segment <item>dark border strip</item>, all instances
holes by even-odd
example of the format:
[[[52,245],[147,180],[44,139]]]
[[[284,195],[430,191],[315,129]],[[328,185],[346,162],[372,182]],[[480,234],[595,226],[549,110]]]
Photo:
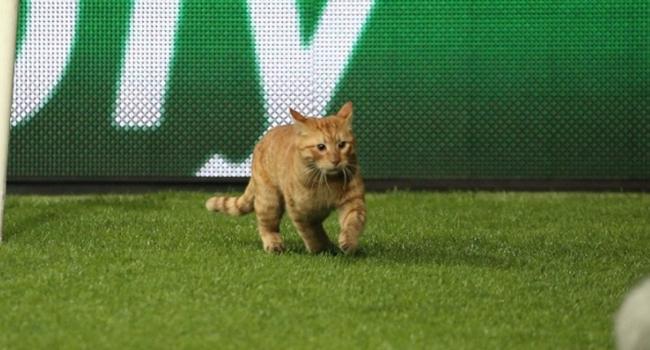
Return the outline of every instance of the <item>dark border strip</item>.
[[[399,189],[448,191],[459,190],[502,191],[588,191],[611,192],[650,192],[650,179],[425,179],[390,179],[388,180],[369,180],[368,187],[376,190]]]
[[[161,177],[14,177],[8,179],[8,194],[30,194],[119,193],[144,192],[166,190],[217,191],[239,191],[246,185],[248,178],[237,177],[225,178]],[[650,179],[411,179],[365,179],[367,190],[374,191],[405,190],[425,190],[448,191],[462,190],[501,191],[589,191],[612,192],[650,192]]]

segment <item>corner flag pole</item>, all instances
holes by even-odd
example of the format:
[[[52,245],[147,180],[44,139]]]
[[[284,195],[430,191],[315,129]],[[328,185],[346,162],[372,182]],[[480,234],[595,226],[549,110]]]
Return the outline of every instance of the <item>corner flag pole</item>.
[[[0,0],[0,242],[2,242],[2,234],[4,207],[6,188],[6,180],[9,140],[10,120],[11,106],[13,95],[13,74],[15,50],[18,0]]]

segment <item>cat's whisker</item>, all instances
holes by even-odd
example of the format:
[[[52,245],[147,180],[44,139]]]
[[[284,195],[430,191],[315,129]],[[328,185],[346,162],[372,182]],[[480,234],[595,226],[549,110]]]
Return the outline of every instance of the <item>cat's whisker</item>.
[[[351,173],[353,172],[351,171],[356,171],[358,169],[358,165],[354,164],[347,164],[346,167],[350,172]]]
[[[352,179],[354,175],[352,169],[350,168],[345,168],[348,170],[346,170],[348,174],[348,176],[351,180]]]
[[[315,168],[313,168],[311,173],[310,180],[310,189],[313,189],[316,184],[317,186],[317,180],[319,176],[320,172]],[[318,182],[320,182],[319,180]]]
[[[317,186],[318,179],[318,175],[315,171],[310,177],[309,181],[309,185],[310,189],[312,189],[316,186]]]
[[[324,178],[324,174],[321,170],[319,173],[319,185],[320,187],[323,183]]]
[[[312,168],[308,167],[306,167],[303,171],[303,175],[309,183],[313,177],[314,173],[314,172]]]
[[[325,173],[324,172],[324,177],[326,188],[327,186],[328,191],[331,191],[331,189],[328,182],[327,178],[327,174]]]
[[[326,172],[319,170],[319,187],[321,187],[323,185],[329,189],[329,185],[328,185]]]
[[[305,177],[305,181],[310,185],[310,188],[313,188],[316,183],[316,180],[319,175],[319,171],[318,169],[313,162],[311,162],[307,164],[303,170],[303,176]]]

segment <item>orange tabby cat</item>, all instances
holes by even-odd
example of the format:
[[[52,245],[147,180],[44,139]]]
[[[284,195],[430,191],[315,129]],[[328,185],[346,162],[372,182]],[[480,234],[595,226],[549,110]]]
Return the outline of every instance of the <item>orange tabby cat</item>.
[[[256,146],[253,155],[252,176],[243,195],[239,197],[213,197],[207,200],[206,208],[211,211],[217,211],[233,215],[242,215],[255,211],[264,249],[268,252],[281,252],[285,249],[279,232],[280,220],[285,210],[295,225],[309,252],[316,253],[333,248],[332,244],[321,224],[334,208],[339,212],[340,233],[338,239],[340,249],[346,253],[356,252],[360,235],[364,226],[366,214],[364,195],[364,186],[357,161],[356,144],[352,131],[352,102],[347,102],[336,115],[323,118],[308,118],[290,109],[295,124],[276,127],[269,131]]]

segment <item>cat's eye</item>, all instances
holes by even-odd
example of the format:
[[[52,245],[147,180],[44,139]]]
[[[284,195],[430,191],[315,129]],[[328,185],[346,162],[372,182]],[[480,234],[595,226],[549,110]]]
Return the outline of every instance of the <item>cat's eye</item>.
[[[344,141],[340,141],[342,142],[339,142],[338,146],[341,150],[342,149],[347,145],[347,142]]]
[[[326,149],[326,145],[324,144],[319,144],[316,146],[319,151],[324,151]]]

